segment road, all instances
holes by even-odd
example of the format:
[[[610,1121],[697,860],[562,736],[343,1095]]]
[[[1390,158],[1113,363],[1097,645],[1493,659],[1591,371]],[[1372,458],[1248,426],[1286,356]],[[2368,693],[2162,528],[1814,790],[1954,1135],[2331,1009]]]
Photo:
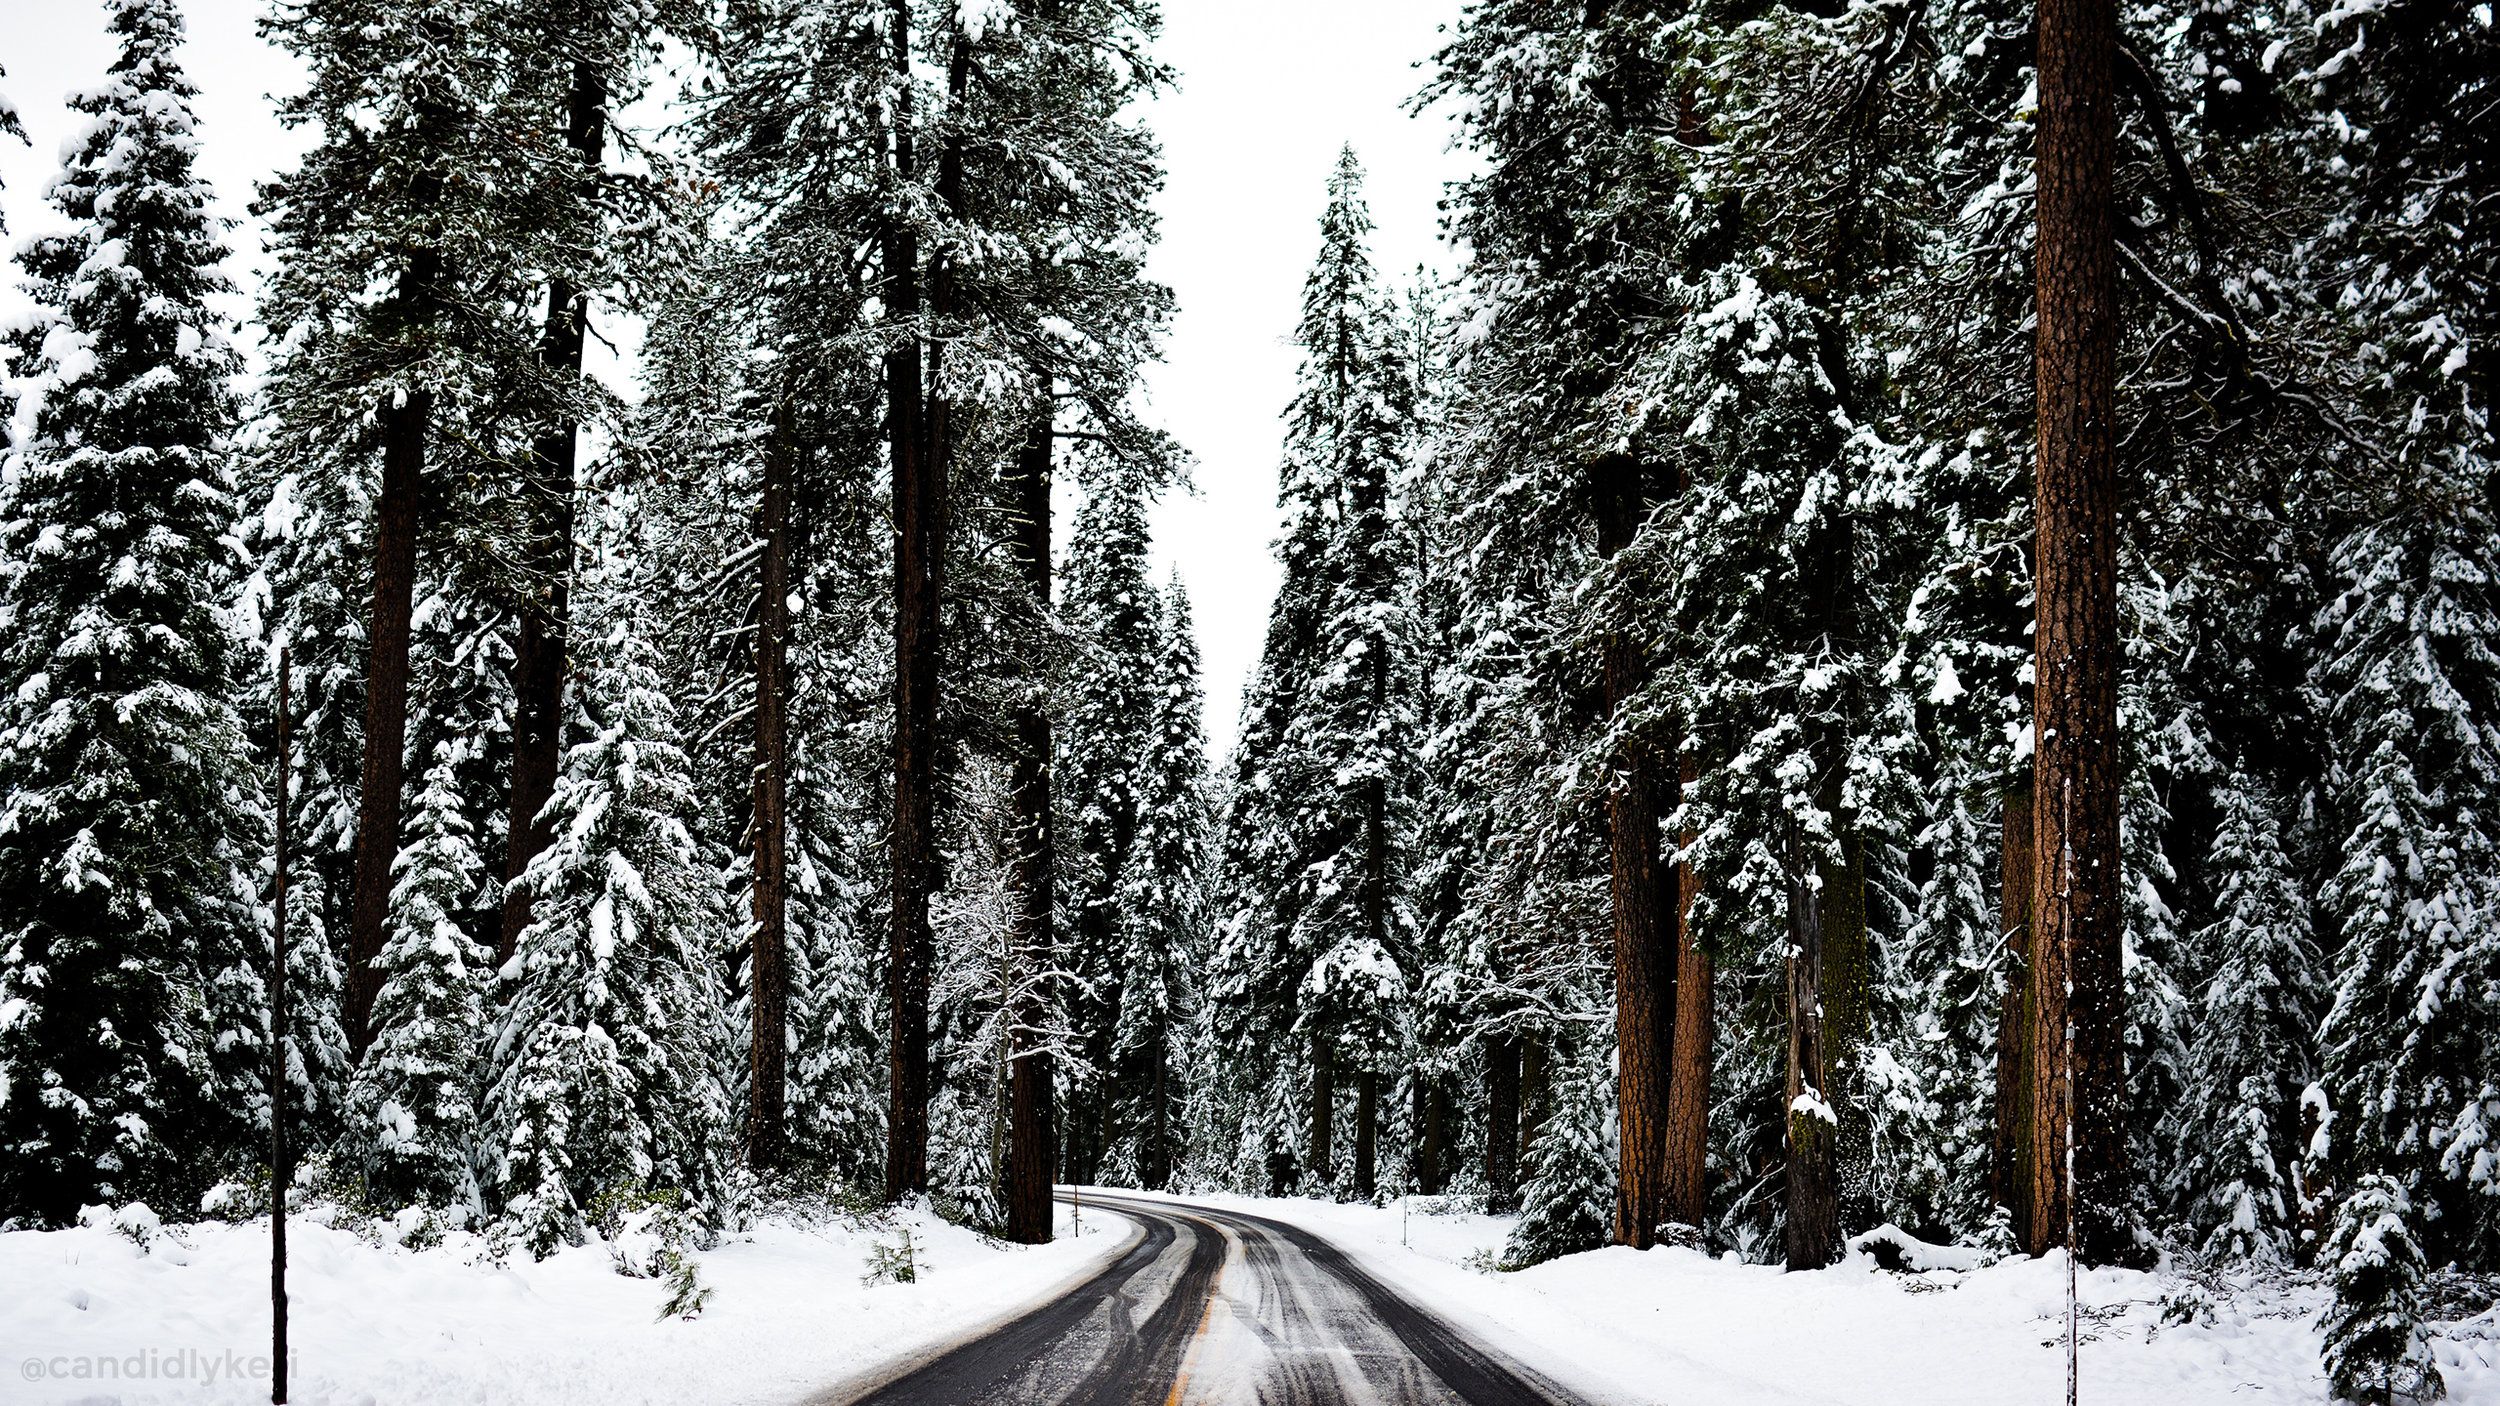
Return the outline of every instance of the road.
[[[1517,1406],[1586,1406],[1579,1397],[1478,1343],[1388,1288],[1319,1236],[1273,1220],[1209,1206],[1086,1195],[1085,1207],[1110,1209],[1138,1223],[1143,1231],[1107,1268],[1056,1298],[970,1341],[960,1342],[864,1391],[825,1397],[816,1406]]]

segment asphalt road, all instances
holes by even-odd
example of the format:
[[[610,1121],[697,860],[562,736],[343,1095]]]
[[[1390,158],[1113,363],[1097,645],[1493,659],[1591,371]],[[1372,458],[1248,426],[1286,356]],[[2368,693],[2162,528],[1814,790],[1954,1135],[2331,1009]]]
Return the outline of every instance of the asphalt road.
[[[1276,1221],[1200,1205],[1087,1195],[1084,1204],[1116,1211],[1142,1225],[1143,1233],[1105,1269],[1060,1296],[976,1338],[948,1347],[864,1392],[826,1397],[821,1406],[1360,1406],[1586,1406],[1580,1398],[1482,1345],[1384,1286],[1320,1237]]]

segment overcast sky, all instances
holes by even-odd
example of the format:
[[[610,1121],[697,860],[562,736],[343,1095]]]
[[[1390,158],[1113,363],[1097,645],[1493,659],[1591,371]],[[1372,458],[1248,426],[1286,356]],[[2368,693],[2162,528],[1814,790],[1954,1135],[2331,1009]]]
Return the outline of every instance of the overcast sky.
[[[1151,109],[1170,172],[1154,274],[1174,288],[1179,308],[1166,362],[1149,374],[1150,414],[1196,456],[1195,495],[1175,494],[1155,512],[1159,576],[1176,568],[1192,590],[1206,663],[1210,745],[1221,756],[1235,733],[1241,687],[1255,664],[1274,587],[1275,473],[1281,412],[1290,394],[1295,351],[1289,346],[1304,270],[1315,251],[1326,176],[1340,146],[1352,142],[1369,169],[1378,263],[1398,283],[1420,263],[1447,269],[1435,201],[1455,167],[1443,121],[1407,117],[1405,107],[1461,0],[1166,0],[1165,59],[1181,71],[1181,85]],[[301,139],[277,126],[266,95],[293,90],[301,70],[256,37],[261,0],[185,0],[191,38],[182,58],[199,88],[203,169],[238,228],[235,278],[248,287],[261,254],[246,208],[254,184],[293,160]],[[75,126],[62,98],[98,80],[111,56],[95,0],[0,0],[0,86],[20,108],[32,147],[0,141],[0,174],[11,242],[55,225],[39,196]],[[23,305],[9,277],[0,312]]]

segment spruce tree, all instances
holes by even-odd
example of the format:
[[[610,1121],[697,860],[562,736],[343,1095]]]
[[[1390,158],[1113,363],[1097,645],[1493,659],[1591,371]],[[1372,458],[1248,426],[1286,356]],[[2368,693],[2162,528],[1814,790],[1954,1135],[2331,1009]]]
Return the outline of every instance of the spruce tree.
[[[2444,1397],[2445,1386],[2421,1322],[2423,1280],[2427,1267],[2414,1227],[2415,1209],[2396,1179],[2374,1173],[2360,1179],[2344,1199],[2319,1260],[2333,1275],[2335,1298],[2319,1323],[2324,1335],[2324,1364],[2336,1399],[2364,1406],[2400,1406]]]
[[[102,84],[71,99],[88,121],[48,194],[71,227],[30,240],[19,253],[40,315],[14,335],[21,428],[0,475],[0,1012],[0,1147],[0,1215],[62,1223],[88,1201],[145,1198],[183,1208],[242,1156],[261,1070],[264,936],[252,888],[269,827],[237,697],[248,664],[227,609],[235,597],[233,476],[226,456],[238,359],[209,300],[225,292],[222,233],[195,167],[194,88],[173,55],[183,28],[171,0],[112,0],[106,15],[118,52]]]

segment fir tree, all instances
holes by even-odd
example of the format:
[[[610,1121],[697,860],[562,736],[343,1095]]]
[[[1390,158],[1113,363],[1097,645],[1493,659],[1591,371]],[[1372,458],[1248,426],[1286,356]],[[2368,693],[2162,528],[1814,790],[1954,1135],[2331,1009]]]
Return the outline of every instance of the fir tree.
[[[376,1197],[386,1203],[479,1208],[474,1168],[482,1054],[488,1041],[484,999],[489,978],[490,954],[463,929],[458,917],[478,893],[484,865],[470,843],[470,826],[461,813],[458,750],[443,746],[424,778],[408,824],[410,838],[397,859],[390,929],[380,958],[384,980],[375,1007],[375,1037],[349,1089],[347,1148]]]
[[[90,120],[48,193],[72,228],[31,240],[19,254],[43,314],[13,337],[20,373],[17,431],[0,480],[0,1086],[0,1213],[59,1223],[88,1201],[142,1197],[186,1206],[240,1154],[260,1070],[263,938],[251,889],[269,826],[236,699],[245,662],[225,607],[235,598],[233,481],[225,455],[237,358],[210,300],[224,292],[222,235],[194,166],[193,87],[174,58],[182,26],[171,0],[114,0],[107,12],[118,52],[104,84],[71,100]]]
[[[1602,1073],[1583,1056],[1567,1050],[1557,1052],[1551,1106],[1540,1123],[1528,1160],[1521,1217],[1504,1242],[1498,1264],[1505,1269],[1522,1269],[1565,1255],[1596,1249],[1607,1242],[1612,1220],[1614,1162],[1607,1135],[1608,1118]]]

